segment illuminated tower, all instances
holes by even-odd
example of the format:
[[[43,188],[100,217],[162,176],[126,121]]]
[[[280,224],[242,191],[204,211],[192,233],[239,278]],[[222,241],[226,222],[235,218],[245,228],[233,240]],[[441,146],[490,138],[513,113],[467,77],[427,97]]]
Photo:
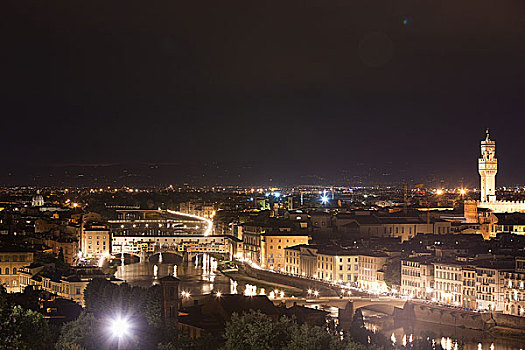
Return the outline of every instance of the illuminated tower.
[[[496,202],[495,189],[495,178],[497,171],[497,160],[495,157],[495,141],[491,141],[489,137],[489,131],[487,128],[486,135],[486,139],[481,142],[481,158],[479,159],[478,166],[481,182],[481,202]]]

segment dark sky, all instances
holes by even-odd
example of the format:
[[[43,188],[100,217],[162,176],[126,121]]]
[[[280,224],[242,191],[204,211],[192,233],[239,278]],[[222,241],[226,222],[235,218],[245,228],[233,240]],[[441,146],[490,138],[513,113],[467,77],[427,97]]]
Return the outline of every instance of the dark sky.
[[[333,178],[365,168],[382,173],[395,173],[394,179],[406,177],[415,180],[432,175],[477,182],[476,159],[486,126],[491,128],[500,162],[499,183],[524,183],[525,73],[525,2],[521,0],[468,1],[384,0],[141,1],[14,1],[0,5],[1,49],[2,171],[72,164],[177,164],[176,173],[184,173],[186,164],[210,166],[252,167],[263,178],[285,178],[292,183],[296,177],[315,174]]]

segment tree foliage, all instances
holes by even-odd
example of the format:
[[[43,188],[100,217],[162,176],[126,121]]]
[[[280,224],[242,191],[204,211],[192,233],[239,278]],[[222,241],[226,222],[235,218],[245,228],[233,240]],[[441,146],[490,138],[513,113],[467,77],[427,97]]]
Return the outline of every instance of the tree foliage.
[[[5,290],[2,286],[0,301],[0,349],[50,349],[52,342],[50,338],[50,332],[47,323],[43,318],[41,314],[31,310],[24,310],[21,306],[9,304],[5,296]]]
[[[56,348],[60,350],[72,349],[76,346],[81,348],[90,349],[102,348],[99,339],[101,339],[100,328],[100,323],[93,314],[84,312],[74,321],[66,323],[62,328],[61,333]]]
[[[399,286],[401,282],[401,263],[399,258],[393,258],[387,266],[385,270],[385,282],[387,286],[391,288],[395,286]]]
[[[320,327],[316,326],[300,325],[292,319],[283,317],[277,321],[272,320],[271,318],[259,312],[253,311],[249,313],[241,315],[233,315],[232,320],[226,327],[225,334],[226,340],[222,350],[239,350],[243,349],[260,350],[333,350],[361,350],[375,348],[369,344],[362,345],[355,342],[347,337],[342,338],[340,335],[329,332],[327,328]]]

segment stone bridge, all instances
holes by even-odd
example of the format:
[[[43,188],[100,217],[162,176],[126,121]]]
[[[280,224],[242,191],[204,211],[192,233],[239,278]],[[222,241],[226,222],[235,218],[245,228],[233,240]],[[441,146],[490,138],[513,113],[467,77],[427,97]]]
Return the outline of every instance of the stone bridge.
[[[175,249],[164,248],[160,248],[155,250],[154,252],[147,252],[143,251],[136,255],[139,257],[141,262],[152,261],[157,262],[163,260],[166,255],[175,255],[181,258],[183,262],[193,261],[196,259],[202,259],[203,254],[207,254],[213,256],[218,257],[218,253],[201,252],[197,252],[179,251]],[[220,256],[224,258],[228,256]]]
[[[356,297],[346,297],[342,298],[338,297],[325,297],[323,298],[287,298],[282,300],[288,308],[294,304],[306,306],[319,304],[324,306],[337,308],[342,310],[346,309],[350,305],[353,311],[362,308],[391,315],[394,315],[394,308],[403,308],[407,300],[387,297],[370,298]]]

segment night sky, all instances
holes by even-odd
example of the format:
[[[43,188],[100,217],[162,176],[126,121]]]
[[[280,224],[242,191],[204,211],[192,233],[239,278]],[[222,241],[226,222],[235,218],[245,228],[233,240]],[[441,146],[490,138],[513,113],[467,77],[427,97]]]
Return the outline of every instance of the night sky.
[[[162,181],[185,181],[184,173],[203,174],[202,182],[242,183],[257,182],[351,182],[356,176],[368,173],[373,181],[405,181],[422,182],[433,176],[474,185],[478,182],[477,163],[480,142],[488,126],[496,142],[499,165],[498,184],[525,183],[524,143],[525,113],[525,2],[521,0],[467,1],[383,0],[173,1],[15,1],[1,4],[1,89],[2,123],[0,181],[7,183],[37,176],[45,177],[49,169],[83,165],[103,165],[125,167],[163,167]],[[210,174],[213,167],[223,175]]]

